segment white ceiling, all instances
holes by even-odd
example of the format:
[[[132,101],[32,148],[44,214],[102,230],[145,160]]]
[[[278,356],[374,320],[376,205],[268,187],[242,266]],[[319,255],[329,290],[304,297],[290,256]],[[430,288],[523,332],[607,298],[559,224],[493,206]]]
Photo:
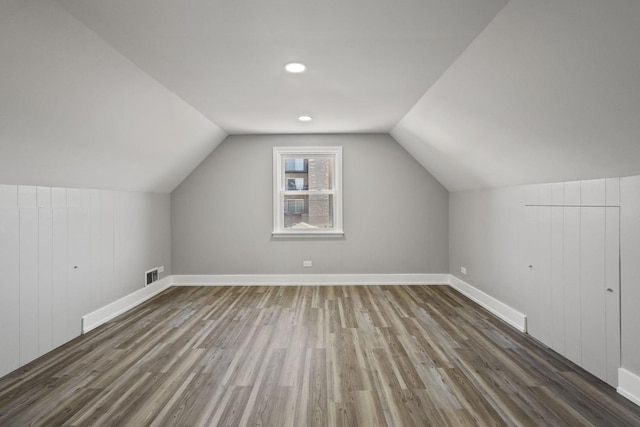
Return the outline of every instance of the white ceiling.
[[[618,0],[511,0],[486,29],[390,133],[450,191],[521,184],[565,181],[640,174],[640,1]]]
[[[259,1],[219,0],[60,0],[65,8],[120,52],[227,132],[233,134],[258,133],[309,133],[388,132],[410,109],[492,19],[507,0],[281,0]],[[289,75],[283,69],[283,65],[291,61],[304,62],[309,71],[300,75]],[[298,123],[297,116],[309,114],[315,119],[309,123]]]
[[[314,133],[391,132],[392,136],[450,190],[640,174],[640,2],[629,0],[510,0],[470,0],[327,0],[321,3],[304,0],[241,1],[237,0],[0,0],[0,183],[170,192],[230,133]],[[293,60],[307,63],[309,71],[301,75],[286,74],[281,66]],[[300,123],[295,118],[303,113],[315,116],[311,123]]]
[[[211,152],[226,135],[221,129],[188,104],[147,75],[53,2],[37,0],[0,0],[0,184],[12,184],[94,188],[162,192],[170,192]]]

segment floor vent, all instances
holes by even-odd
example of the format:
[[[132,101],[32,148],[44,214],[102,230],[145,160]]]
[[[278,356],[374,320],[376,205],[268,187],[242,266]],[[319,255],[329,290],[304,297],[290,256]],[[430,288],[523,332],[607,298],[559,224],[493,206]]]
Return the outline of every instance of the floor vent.
[[[152,269],[145,272],[145,287],[149,285],[158,280],[158,269],[157,267]]]

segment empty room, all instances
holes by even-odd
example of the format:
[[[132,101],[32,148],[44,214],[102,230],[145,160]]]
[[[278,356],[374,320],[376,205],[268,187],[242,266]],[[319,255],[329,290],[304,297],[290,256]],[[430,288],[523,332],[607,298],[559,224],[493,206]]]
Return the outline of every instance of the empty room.
[[[640,426],[640,2],[633,0],[271,0],[0,0],[0,426]]]

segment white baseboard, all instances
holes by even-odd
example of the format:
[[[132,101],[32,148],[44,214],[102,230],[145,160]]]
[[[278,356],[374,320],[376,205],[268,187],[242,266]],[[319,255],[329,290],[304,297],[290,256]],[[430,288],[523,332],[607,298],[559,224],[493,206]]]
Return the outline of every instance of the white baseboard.
[[[378,284],[397,285],[420,285],[449,284],[449,274],[291,274],[275,275],[268,274],[264,275],[172,275],[172,281],[175,286],[230,286],[234,285],[251,286],[288,285],[372,285]]]
[[[623,368],[618,368],[618,383],[617,392],[640,407],[640,376],[637,375]]]
[[[526,332],[526,316],[500,301],[478,289],[460,279],[453,275],[450,275],[450,280],[449,285],[474,301],[496,316],[512,326],[522,332]]]
[[[446,274],[286,274],[282,275],[174,275],[166,277],[145,288],[139,290],[84,316],[82,320],[82,331],[85,333],[144,302],[171,286],[248,286],[299,285],[306,286],[353,285],[434,285],[438,284],[449,285],[476,302],[498,317],[522,332],[526,332],[526,316],[478,289],[452,275]]]
[[[126,296],[82,317],[82,332],[86,333],[90,331],[112,319],[144,302],[163,291],[172,285],[172,276],[168,276],[142,289],[136,291]]]

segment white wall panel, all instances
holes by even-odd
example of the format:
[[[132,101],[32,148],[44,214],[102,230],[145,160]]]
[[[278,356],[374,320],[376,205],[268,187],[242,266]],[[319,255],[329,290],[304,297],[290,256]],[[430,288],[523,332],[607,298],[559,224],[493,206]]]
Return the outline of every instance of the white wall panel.
[[[524,187],[525,197],[525,204],[528,205],[535,205],[539,204],[538,200],[540,186],[538,185],[528,185]]]
[[[53,289],[52,304],[52,308],[53,348],[57,347],[67,341],[69,336],[67,331],[68,325],[68,306],[69,302],[68,293],[68,265],[67,242],[68,238],[67,223],[67,219],[68,215],[66,207],[59,207],[60,205],[54,204],[52,211],[52,285]],[[63,195],[66,204],[66,190],[62,189],[54,189],[53,195],[58,194],[60,201]],[[57,199],[54,195],[53,200]]]
[[[114,288],[115,278],[115,264],[114,253],[115,249],[114,206],[114,192],[110,191],[103,191],[101,194],[101,218],[99,223],[100,231],[100,253],[102,285],[97,293],[99,296],[99,305],[102,306],[117,299],[118,295]]]
[[[66,206],[69,208],[78,207],[82,207],[82,190],[78,189],[73,189],[69,188],[66,192]]]
[[[562,183],[555,183],[551,185],[551,194],[552,192],[551,200],[551,204],[555,206],[565,205],[564,204],[564,184]]]
[[[533,268],[535,275],[535,292],[533,296],[534,308],[530,315],[528,315],[528,323],[530,326],[530,334],[548,346],[552,346],[552,322],[553,318],[552,305],[552,288],[551,283],[552,279],[551,270],[552,259],[551,242],[551,207],[547,206],[538,206],[538,223],[536,239],[536,263]],[[550,191],[544,191],[549,195],[545,198],[550,204]]]
[[[163,276],[170,274],[170,195],[5,185],[0,185],[0,339],[4,347],[0,355],[0,377],[75,337],[81,333],[81,317],[144,286],[144,271],[156,266],[164,265],[166,270]],[[116,195],[121,202],[118,218],[120,236],[116,244]],[[122,255],[116,263],[116,251]],[[121,273],[116,280],[115,271]]]
[[[0,207],[0,336],[0,341],[2,345],[2,351],[0,351],[0,377],[20,366],[20,358],[19,354],[20,342],[19,330],[20,316],[19,308],[20,304],[19,259],[19,212],[17,208],[17,186],[0,186],[0,193],[5,205],[11,205],[12,200],[14,208]]]
[[[606,328],[605,305],[605,251],[606,247],[605,232],[606,221],[604,207],[582,207],[581,212],[580,256],[581,302],[582,346],[582,366],[587,370],[605,381],[607,376],[606,355]]]
[[[26,207],[20,208],[20,241],[19,245],[20,285],[20,363],[23,365],[33,360],[39,356],[38,350],[39,340],[38,336],[39,326],[38,266],[38,210],[35,206],[35,188],[19,187],[19,203],[25,206],[30,206],[33,200],[33,207]]]
[[[0,185],[0,208],[17,208],[18,204],[17,199],[17,195],[18,187],[15,185]]]
[[[88,292],[87,290],[88,282],[91,278],[90,253],[91,248],[90,239],[90,220],[88,212],[85,208],[79,207],[73,207],[68,209],[68,299],[68,311],[67,338],[71,339],[81,334],[81,317],[86,314],[85,309],[87,305]]]
[[[37,207],[42,208],[50,208],[51,206],[51,188],[47,187],[37,187]]]
[[[637,375],[640,375],[640,339],[638,339],[638,325],[640,325],[640,311],[637,306],[640,298],[640,183],[640,176],[620,178],[621,218],[620,246],[621,250],[621,287],[620,291],[621,301],[621,366]]]
[[[606,206],[620,206],[620,178],[610,178],[606,180]]]
[[[577,206],[581,204],[581,181],[574,181],[572,182],[568,182],[564,183],[564,204],[571,206]]]
[[[620,208],[616,207],[608,207],[606,210],[606,222],[605,277],[607,292],[605,292],[606,340],[606,364],[607,368],[606,381],[615,388],[618,384],[618,369],[620,366],[620,347],[621,349],[620,334]]]
[[[43,354],[53,349],[53,236],[53,220],[51,208],[38,208],[38,319],[39,325],[38,334],[39,338],[38,353]],[[41,192],[39,188],[38,200],[39,204],[47,198],[40,198]],[[50,205],[50,190],[48,200]],[[41,194],[46,195],[43,190]]]
[[[564,207],[563,236],[564,289],[565,313],[565,357],[579,365],[582,363],[582,337],[581,314],[580,247],[581,216],[579,207]]]
[[[18,208],[37,208],[37,187],[22,186],[18,186]]]
[[[540,184],[538,191],[538,200],[537,204],[542,205],[552,205],[552,192],[553,188],[552,184]]]
[[[522,287],[526,296],[524,303],[525,311],[527,315],[527,332],[533,335],[531,331],[538,329],[537,322],[536,291],[536,278],[535,269],[537,266],[537,238],[538,216],[538,206],[527,206],[524,211],[523,248],[522,246],[523,254],[522,274],[521,278],[522,282]]]
[[[450,244],[451,274],[459,275],[459,265],[479,265],[466,280],[483,291],[522,310],[527,316],[528,333],[615,387],[617,379],[617,369],[621,366],[640,373],[640,346],[636,329],[638,323],[637,306],[640,278],[640,219],[640,176],[620,179],[616,178],[542,185],[519,186],[503,189],[456,192],[450,195]],[[510,220],[521,224],[517,235],[500,225]],[[517,265],[518,273],[515,279],[499,273],[510,269],[509,264]],[[517,257],[507,260],[506,253],[517,253]],[[500,194],[508,197],[497,203]],[[550,282],[550,294],[546,287]]]
[[[565,314],[564,283],[564,207],[556,206],[551,209],[551,300],[552,313],[551,318],[551,347],[559,353],[565,355]]]
[[[60,208],[67,209],[67,189],[63,188],[51,188],[51,208]]]
[[[93,311],[100,307],[101,293],[105,286],[104,279],[102,272],[101,247],[102,230],[101,229],[102,216],[101,203],[101,190],[93,190],[89,192],[89,204],[88,209],[90,225],[90,254],[89,271],[88,275],[90,278],[85,285],[89,291],[87,303],[88,303],[85,313]]]
[[[606,181],[603,179],[599,179],[595,180],[581,181],[581,206],[605,206],[606,200]]]

